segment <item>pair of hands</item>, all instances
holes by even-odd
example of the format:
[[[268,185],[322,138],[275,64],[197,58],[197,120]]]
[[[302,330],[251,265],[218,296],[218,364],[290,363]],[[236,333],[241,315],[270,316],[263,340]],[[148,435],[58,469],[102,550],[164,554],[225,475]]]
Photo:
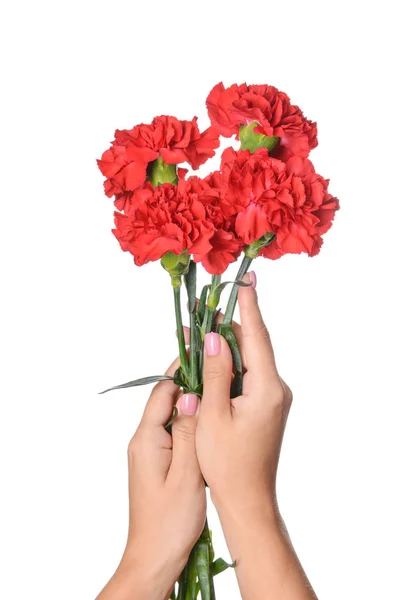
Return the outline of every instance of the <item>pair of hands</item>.
[[[273,549],[283,536],[283,548],[286,540],[277,506],[275,485],[278,461],[284,430],[292,399],[291,391],[278,374],[270,338],[259,309],[255,287],[256,277],[253,272],[244,277],[252,286],[239,289],[238,299],[242,324],[234,326],[245,369],[242,395],[231,400],[232,357],[225,339],[217,333],[206,334],[204,348],[204,393],[201,403],[197,397],[190,394],[179,396],[179,388],[171,381],[161,381],[154,387],[138,429],[129,444],[129,496],[130,508],[128,541],[122,560],[115,574],[98,598],[124,600],[131,597],[163,600],[168,598],[204,526],[206,515],[206,495],[204,479],[209,486],[212,500],[218,512],[232,558],[237,560],[236,572],[243,597],[256,598],[247,591],[257,555]],[[174,403],[180,414],[172,426],[172,436],[164,429],[171,416]],[[177,359],[165,373],[172,376],[178,365]],[[287,559],[293,550],[287,542]],[[270,534],[263,537],[264,529]]]

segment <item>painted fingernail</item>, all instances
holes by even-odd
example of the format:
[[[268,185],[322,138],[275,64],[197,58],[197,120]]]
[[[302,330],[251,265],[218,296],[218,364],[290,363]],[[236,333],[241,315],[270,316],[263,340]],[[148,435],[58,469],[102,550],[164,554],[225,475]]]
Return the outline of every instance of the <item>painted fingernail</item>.
[[[252,289],[255,289],[257,284],[257,279],[256,275],[254,271],[250,271],[249,274],[249,278],[252,285],[251,284]]]
[[[196,414],[198,406],[198,395],[191,393],[182,395],[179,402],[180,410],[183,415],[189,416],[193,416]]]
[[[221,345],[220,335],[216,333],[209,333],[205,335],[204,342],[206,353],[210,356],[215,356],[220,353]]]

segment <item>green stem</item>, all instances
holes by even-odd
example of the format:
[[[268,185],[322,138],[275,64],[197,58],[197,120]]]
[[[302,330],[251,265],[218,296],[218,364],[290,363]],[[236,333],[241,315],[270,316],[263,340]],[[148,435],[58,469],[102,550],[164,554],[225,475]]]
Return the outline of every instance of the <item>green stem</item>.
[[[189,269],[185,277],[188,299],[190,326],[190,350],[189,354],[190,372],[190,383],[191,391],[196,392],[198,387],[200,378],[198,368],[198,353],[200,344],[199,343],[197,327],[196,306],[196,295],[197,273],[197,266],[194,261],[190,260]]]
[[[213,559],[213,553],[210,533],[207,520],[206,521],[203,531],[195,546],[196,560],[196,566],[198,577],[201,596],[202,600],[215,600],[215,596],[212,571],[211,566]]]
[[[186,351],[185,342],[182,319],[180,293],[181,287],[173,287],[175,311],[176,319],[177,333],[179,349],[180,362],[183,373],[187,376],[189,371],[187,355]]]
[[[223,325],[231,325],[236,305],[239,286],[236,284],[234,284],[231,291],[225,313],[223,321]],[[253,259],[245,255],[239,269],[236,277],[236,281],[242,280],[242,279],[248,270],[251,264]]]
[[[178,583],[178,589],[177,600],[186,600],[187,582],[188,564],[187,564],[180,576]]]
[[[195,311],[192,313],[190,313],[190,384],[193,390],[197,389],[199,383],[198,370],[197,343],[197,333],[196,316]]]

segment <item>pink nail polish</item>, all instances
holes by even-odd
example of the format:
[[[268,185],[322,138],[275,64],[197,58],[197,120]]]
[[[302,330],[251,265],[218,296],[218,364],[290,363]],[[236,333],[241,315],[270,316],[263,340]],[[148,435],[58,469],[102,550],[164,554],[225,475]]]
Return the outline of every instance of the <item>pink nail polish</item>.
[[[180,410],[183,415],[189,416],[193,416],[196,414],[198,406],[198,395],[191,393],[183,394],[180,399],[179,406],[180,404]]]
[[[252,285],[251,284],[252,289],[255,289],[257,284],[257,279],[256,275],[254,271],[250,271],[249,274],[249,278]]]
[[[209,333],[205,335],[204,342],[205,348],[207,355],[211,356],[215,356],[219,354],[221,349],[221,344],[220,335],[216,333]]]

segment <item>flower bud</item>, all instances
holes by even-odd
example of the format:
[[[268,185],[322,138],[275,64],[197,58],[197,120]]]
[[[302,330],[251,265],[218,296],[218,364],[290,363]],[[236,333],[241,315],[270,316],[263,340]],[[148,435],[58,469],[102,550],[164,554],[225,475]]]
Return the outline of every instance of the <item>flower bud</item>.
[[[162,267],[168,272],[171,277],[173,287],[181,287],[181,277],[187,273],[189,268],[190,256],[185,249],[180,255],[176,255],[176,254],[170,251],[168,252],[162,257],[161,262]]]
[[[249,125],[241,125],[239,131],[239,137],[241,144],[241,149],[244,150],[248,149],[251,153],[255,152],[259,148],[268,148],[269,153],[278,145],[280,138],[276,136],[267,136],[258,133],[254,133],[254,129],[260,124],[253,120]]]

